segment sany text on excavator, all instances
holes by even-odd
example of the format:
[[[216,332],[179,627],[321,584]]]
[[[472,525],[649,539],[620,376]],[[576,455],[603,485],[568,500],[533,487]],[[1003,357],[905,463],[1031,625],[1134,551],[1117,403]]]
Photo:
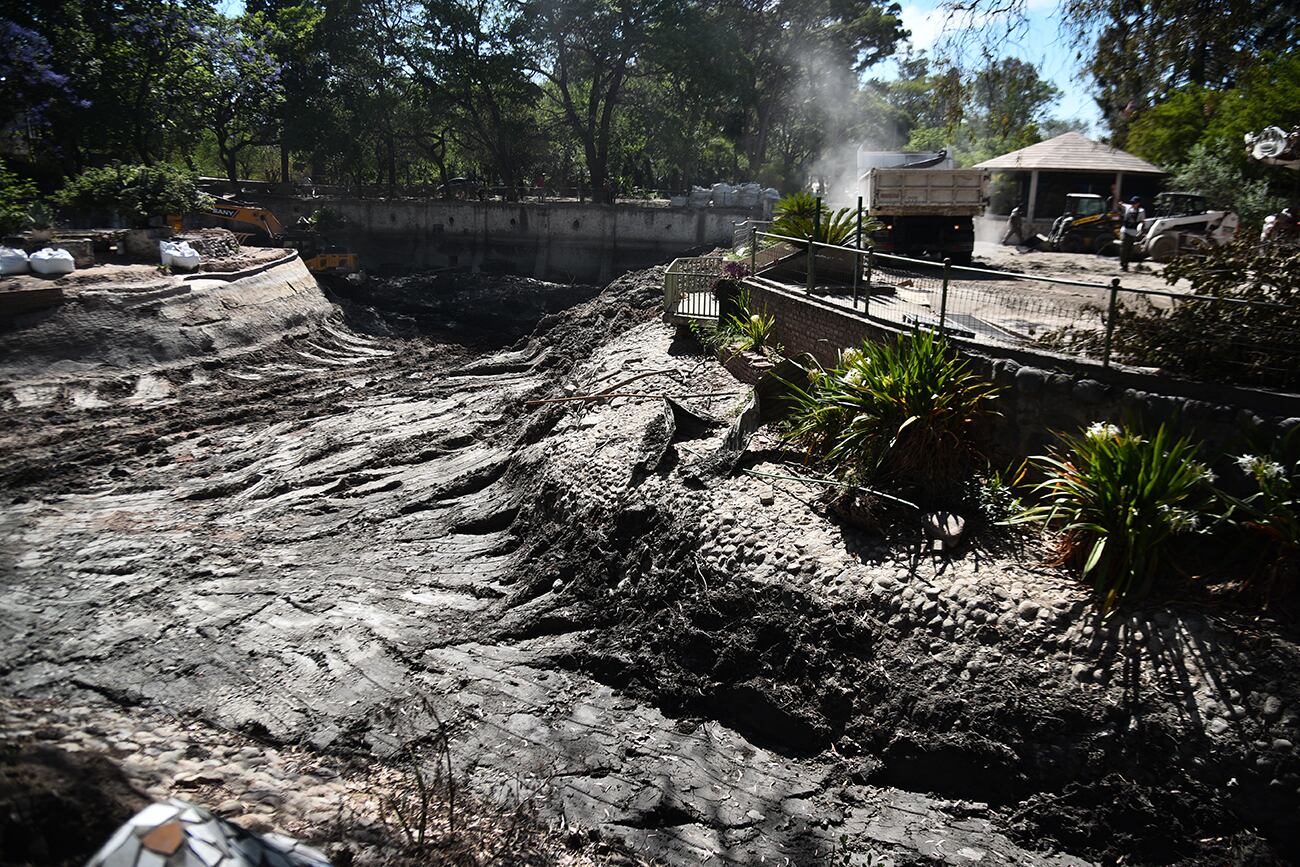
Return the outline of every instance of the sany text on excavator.
[[[166,218],[173,231],[181,231],[186,221],[186,216],[199,216],[213,218],[225,223],[255,227],[255,232],[234,232],[242,244],[263,235],[268,245],[299,250],[307,268],[315,274],[342,275],[355,272],[358,268],[356,254],[333,249],[318,231],[310,227],[286,229],[270,210],[225,199],[216,198],[208,209],[193,215],[173,215]]]

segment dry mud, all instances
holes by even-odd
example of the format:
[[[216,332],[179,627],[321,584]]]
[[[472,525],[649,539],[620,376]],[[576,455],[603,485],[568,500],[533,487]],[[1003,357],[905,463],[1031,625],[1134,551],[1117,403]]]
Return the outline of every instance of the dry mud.
[[[1222,613],[1163,606],[1100,622],[1077,586],[1028,551],[995,553],[980,545],[953,559],[932,558],[909,530],[879,539],[824,517],[808,488],[729,473],[731,465],[775,470],[773,440],[761,434],[741,456],[728,451],[729,430],[750,399],[748,389],[656,318],[661,270],[622,277],[592,299],[543,316],[529,336],[501,350],[522,316],[505,314],[496,330],[471,291],[462,291],[474,341],[402,309],[400,327],[388,327],[384,310],[337,307],[300,279],[288,291],[208,286],[135,317],[113,307],[120,343],[108,364],[82,350],[57,359],[58,331],[81,340],[94,323],[83,309],[10,326],[0,379],[7,424],[0,434],[0,685],[12,707],[43,710],[6,713],[8,740],[27,745],[43,725],[74,744],[87,718],[110,716],[125,734],[93,747],[113,756],[171,754],[178,719],[199,730],[234,733],[275,753],[398,767],[410,748],[447,733],[458,776],[485,798],[535,793],[543,820],[583,829],[665,863],[888,864],[1285,863],[1297,840],[1300,661],[1292,629]],[[328,843],[319,779],[286,771],[264,783],[221,790],[224,809]],[[184,794],[194,767],[155,766],[148,792]],[[216,780],[239,776],[241,743],[203,761]],[[601,390],[674,396],[542,403],[527,402]],[[183,305],[217,314],[176,338]]]

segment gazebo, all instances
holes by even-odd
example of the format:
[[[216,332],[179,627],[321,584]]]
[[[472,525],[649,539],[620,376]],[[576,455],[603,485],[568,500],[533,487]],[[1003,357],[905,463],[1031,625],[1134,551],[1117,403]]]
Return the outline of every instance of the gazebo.
[[[1091,140],[1077,132],[1068,132],[1053,138],[985,161],[975,166],[1003,176],[1002,184],[995,182],[990,211],[1006,215],[1014,205],[1020,204],[1026,222],[1051,220],[1064,212],[1066,193],[1095,193],[1118,201],[1138,194],[1149,204],[1166,173],[1163,169],[1129,153]]]

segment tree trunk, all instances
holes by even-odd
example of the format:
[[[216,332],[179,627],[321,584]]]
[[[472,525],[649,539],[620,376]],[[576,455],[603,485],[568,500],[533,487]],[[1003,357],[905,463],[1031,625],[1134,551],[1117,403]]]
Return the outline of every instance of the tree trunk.
[[[282,184],[290,185],[290,154],[282,124],[280,143],[280,166],[281,176],[280,180]]]

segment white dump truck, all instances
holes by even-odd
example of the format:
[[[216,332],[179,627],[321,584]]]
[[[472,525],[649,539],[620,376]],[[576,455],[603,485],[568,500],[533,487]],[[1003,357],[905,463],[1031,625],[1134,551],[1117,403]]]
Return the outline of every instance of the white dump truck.
[[[969,264],[974,250],[974,218],[982,214],[987,204],[988,172],[980,169],[956,169],[947,151],[920,153],[868,151],[860,148],[858,152],[859,185],[866,211],[882,223],[884,227],[871,234],[870,242],[876,250],[904,255],[948,258],[955,264]]]

